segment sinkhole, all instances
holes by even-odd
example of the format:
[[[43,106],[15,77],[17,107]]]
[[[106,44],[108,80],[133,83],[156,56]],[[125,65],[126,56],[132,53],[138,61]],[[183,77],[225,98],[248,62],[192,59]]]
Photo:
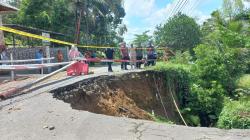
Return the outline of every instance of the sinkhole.
[[[65,87],[62,87],[52,91],[54,97],[65,102],[70,104],[73,109],[88,111],[94,113],[107,115],[119,117],[126,117],[136,119],[141,119],[146,120],[155,121],[157,117],[166,119],[176,124],[183,124],[180,117],[173,102],[173,96],[176,101],[178,105],[182,103],[178,98],[178,91],[176,91],[171,95],[165,85],[164,77],[162,72],[150,71],[144,71],[142,72],[134,72],[120,75],[104,76],[99,76],[81,81]],[[173,87],[174,91],[177,87]]]

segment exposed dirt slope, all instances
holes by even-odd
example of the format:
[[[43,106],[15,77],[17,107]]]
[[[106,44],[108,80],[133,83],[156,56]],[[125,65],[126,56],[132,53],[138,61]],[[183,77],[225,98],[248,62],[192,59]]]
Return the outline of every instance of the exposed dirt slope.
[[[55,97],[64,101],[71,104],[72,109],[84,110],[100,114],[115,116],[125,116],[131,118],[139,119],[152,120],[151,116],[148,112],[152,113],[152,109],[155,114],[166,117],[172,121],[178,123],[179,119],[178,115],[175,110],[172,99],[164,85],[163,77],[162,79],[161,74],[162,73],[158,73],[149,71],[147,72],[131,73],[119,76],[101,76],[96,78],[88,79],[78,83],[62,88],[52,91]],[[159,94],[157,97],[157,93],[158,89],[163,100],[164,104],[168,114],[164,114],[164,110],[159,98]]]

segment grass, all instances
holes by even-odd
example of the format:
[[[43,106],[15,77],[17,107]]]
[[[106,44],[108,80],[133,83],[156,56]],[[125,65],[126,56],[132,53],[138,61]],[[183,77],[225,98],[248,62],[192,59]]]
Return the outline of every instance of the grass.
[[[174,123],[166,118],[161,116],[155,115],[150,114],[154,120],[155,122],[162,123],[170,124],[174,124]]]
[[[188,71],[190,71],[191,67],[191,65],[185,64],[177,64],[169,62],[158,62],[157,61],[156,66],[147,68],[150,70],[162,70],[171,68],[172,69],[182,69]]]
[[[250,74],[245,74],[245,75],[241,77],[238,81],[238,86],[241,88],[247,89],[250,88]]]

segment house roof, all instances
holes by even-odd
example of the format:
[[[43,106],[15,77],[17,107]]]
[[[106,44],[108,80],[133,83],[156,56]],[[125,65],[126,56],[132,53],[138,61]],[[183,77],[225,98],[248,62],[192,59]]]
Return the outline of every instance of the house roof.
[[[0,2],[0,14],[6,14],[18,11],[18,9],[4,2]]]

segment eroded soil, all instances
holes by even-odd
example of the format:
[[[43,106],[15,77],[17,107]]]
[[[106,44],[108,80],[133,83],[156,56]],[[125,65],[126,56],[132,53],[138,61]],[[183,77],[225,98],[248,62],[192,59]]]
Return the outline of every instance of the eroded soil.
[[[68,103],[70,103],[72,108],[79,110],[84,110],[95,113],[108,115],[113,116],[133,118],[136,119],[153,120],[151,113],[152,112],[157,115],[162,116],[174,122],[179,123],[179,118],[177,113],[176,113],[174,105],[170,95],[164,85],[164,81],[161,73],[150,71],[145,72],[133,73],[117,76],[102,76],[85,80],[75,84],[52,91],[55,97]],[[159,96],[161,96],[164,105],[166,109],[167,113],[165,113],[164,109]]]

